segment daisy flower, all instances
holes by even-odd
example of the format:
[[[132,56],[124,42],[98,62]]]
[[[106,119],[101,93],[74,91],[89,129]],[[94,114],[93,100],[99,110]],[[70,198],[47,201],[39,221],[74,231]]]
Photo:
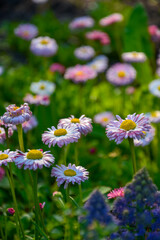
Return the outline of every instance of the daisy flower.
[[[49,57],[55,55],[57,51],[58,47],[58,46],[55,40],[51,38],[46,36],[47,37],[40,37],[32,39],[30,47],[31,52],[36,55],[39,56]]]
[[[116,143],[119,144],[125,139],[127,138],[140,139],[145,136],[145,132],[148,132],[151,127],[149,123],[149,119],[142,113],[143,114],[139,114],[133,113],[135,114],[129,115],[126,116],[128,117],[123,120],[120,116],[116,115],[116,117],[118,120],[111,121],[107,124],[106,131],[107,136],[109,139],[110,140],[115,140]]]
[[[88,16],[83,16],[81,17],[75,18],[69,25],[69,27],[71,30],[76,29],[90,28],[91,27],[94,25],[94,21],[93,18],[92,18]]]
[[[100,55],[98,56],[92,60],[92,61],[87,64],[89,66],[93,69],[98,73],[102,73],[103,72],[107,69],[108,65],[108,59],[107,57],[103,55]]]
[[[78,59],[83,60],[88,60],[92,58],[92,56],[93,58],[95,54],[95,50],[90,46],[82,46],[80,47],[75,49],[74,54]]]
[[[38,81],[40,82],[32,82],[30,88],[31,91],[36,94],[44,96],[49,96],[55,91],[56,85],[53,83],[49,81],[43,80]]]
[[[126,52],[122,54],[122,57],[123,61],[131,63],[134,62],[145,62],[147,58],[145,54],[142,52],[138,52],[135,51],[131,52]]]
[[[112,24],[117,22],[121,22],[123,20],[123,16],[119,13],[116,13],[112,14],[106,17],[102,18],[99,22],[100,25],[103,26],[108,26]]]
[[[51,171],[51,177],[55,177],[58,179],[56,179],[58,186],[59,186],[64,183],[64,188],[66,189],[69,183],[73,183],[72,184],[76,183],[81,184],[79,183],[83,182],[88,179],[88,175],[89,173],[86,169],[81,166],[75,166],[75,164],[71,165],[73,164],[69,163],[68,167],[64,165],[53,167]]]
[[[24,170],[28,169],[33,170],[42,169],[44,166],[49,168],[54,162],[54,158],[52,154],[48,153],[51,151],[42,152],[44,151],[41,149],[33,149],[31,150],[27,150],[29,151],[25,153],[20,151],[19,152],[16,157],[14,161],[18,168],[20,168],[24,167]]]
[[[45,96],[41,95],[37,95],[27,94],[26,95],[23,100],[29,104],[37,105],[41,105],[48,106],[50,103],[50,99],[48,95],[43,95]]]
[[[58,126],[63,128],[64,127],[69,127],[67,126],[73,127],[77,127],[77,128],[81,134],[86,135],[90,132],[92,131],[92,120],[89,118],[85,117],[85,115],[83,115],[79,118],[75,118],[72,114],[71,117],[62,119],[60,120]]]
[[[134,139],[134,145],[137,146],[142,146],[143,147],[150,144],[150,143],[153,139],[155,135],[155,129],[156,128],[152,127],[151,128],[148,132],[144,132],[145,136],[142,138],[138,140],[139,139]]]
[[[65,70],[65,66],[61,65],[63,64],[58,63],[54,63],[50,66],[49,70],[54,73],[55,72],[59,72],[60,74],[64,74]]]
[[[107,72],[106,75],[107,80],[112,84],[118,86],[126,85],[131,83],[135,80],[136,76],[136,71],[131,65],[122,63],[117,63],[110,67]]]
[[[95,115],[94,118],[94,122],[99,124],[103,126],[103,127],[107,127],[106,126],[110,121],[115,119],[114,115],[110,112],[109,111],[107,112],[103,112]]]
[[[151,123],[159,123],[160,121],[160,111],[153,111],[151,112],[146,114],[146,117],[148,117]]]
[[[86,38],[92,40],[96,40],[101,41],[99,42],[103,45],[108,45],[110,43],[110,39],[107,33],[97,30],[96,30],[86,33]]]
[[[148,28],[149,33],[151,36],[152,41],[157,42],[159,42],[160,40],[160,29],[155,25],[150,25]]]
[[[37,127],[38,123],[36,118],[37,117],[33,116],[29,119],[29,121],[22,123],[22,127],[24,132],[26,133],[30,130],[36,127]]]
[[[149,85],[149,89],[151,93],[155,96],[159,97],[160,99],[160,79],[155,79],[157,80],[153,80]]]
[[[3,116],[2,115],[1,119],[4,123],[5,124],[11,124],[16,125],[21,124],[26,121],[27,121],[31,118],[32,114],[31,110],[30,112],[30,106],[29,108],[28,103],[24,103],[24,104],[19,107],[18,107],[14,104],[10,105],[6,108],[7,112],[5,112]]]
[[[61,126],[57,126],[57,130],[53,125],[50,129],[49,127],[47,132],[46,130],[42,135],[42,139],[43,143],[49,146],[50,149],[51,145],[55,146],[56,144],[60,147],[62,147],[64,145],[68,145],[69,143],[78,142],[78,140],[80,137],[80,133],[76,126],[67,126],[62,128]]]
[[[20,24],[14,31],[15,35],[21,38],[26,40],[30,40],[38,35],[38,29],[35,25],[31,24]]]
[[[124,187],[120,187],[120,188],[112,190],[109,194],[107,194],[108,199],[110,199],[118,197],[124,197],[124,192],[125,188]]]
[[[90,67],[86,65],[76,65],[76,66],[68,68],[65,73],[64,78],[67,79],[71,79],[73,82],[78,83],[85,82],[90,79],[94,79],[97,75],[96,71],[94,70]]]
[[[6,136],[5,129],[1,127],[0,128],[0,141],[1,145],[6,139]],[[8,129],[8,137],[11,137],[13,134],[13,129],[14,128],[10,127]]]
[[[17,153],[17,152],[10,151],[8,148],[7,150],[1,151],[0,152],[0,166],[5,165],[6,167],[9,162],[13,162],[15,157],[16,157]]]

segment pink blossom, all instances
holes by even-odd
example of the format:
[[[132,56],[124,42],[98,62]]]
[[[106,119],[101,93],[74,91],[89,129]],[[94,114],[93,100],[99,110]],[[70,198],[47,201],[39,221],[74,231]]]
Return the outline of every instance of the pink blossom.
[[[13,216],[15,213],[15,212],[14,208],[9,208],[8,207],[7,212],[9,216]]]
[[[65,68],[62,64],[58,63],[54,63],[50,66],[49,70],[52,72],[58,72],[62,74],[65,72]]]
[[[86,38],[88,39],[101,41],[99,42],[103,45],[108,45],[110,42],[110,38],[107,33],[101,31],[95,30],[87,33],[86,34]]]
[[[108,194],[107,195],[108,199],[110,199],[118,197],[124,197],[124,187],[120,187],[119,189],[115,189],[113,190]]]

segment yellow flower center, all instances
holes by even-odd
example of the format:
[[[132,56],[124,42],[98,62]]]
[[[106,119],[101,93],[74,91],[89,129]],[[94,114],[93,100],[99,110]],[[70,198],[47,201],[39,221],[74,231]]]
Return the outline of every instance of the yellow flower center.
[[[24,31],[23,34],[23,36],[27,36],[25,37],[29,36],[29,32],[28,31]]]
[[[157,117],[158,115],[156,111],[152,112],[151,113],[152,118],[153,117]]]
[[[68,169],[64,171],[64,175],[67,176],[71,176],[71,177],[76,175],[76,172],[75,171],[71,169]]]
[[[43,157],[43,155],[41,151],[39,150],[33,150],[35,149],[31,150],[28,152],[26,157],[28,158],[26,159],[34,159],[34,160],[38,159],[42,159]]]
[[[125,120],[121,123],[120,128],[126,130],[127,131],[132,130],[136,128],[136,123],[134,121],[130,120]]]
[[[43,40],[42,39],[40,43],[43,45],[46,45],[50,42],[48,40],[44,39]]]
[[[84,75],[83,71],[77,71],[75,75],[78,76],[83,76]]]
[[[125,72],[123,71],[119,71],[118,73],[118,77],[122,78],[126,76]]]
[[[14,111],[20,108],[18,107],[13,107],[13,109]]]
[[[40,87],[41,90],[44,90],[45,89],[45,85],[42,84]]]
[[[74,118],[70,121],[73,123],[80,123],[80,120],[78,118]]]
[[[2,133],[1,129],[0,132],[1,133]]]
[[[160,86],[159,84],[158,89],[160,92]]]
[[[103,117],[102,120],[104,122],[108,122],[109,119],[107,117]]]
[[[133,57],[138,57],[138,53],[134,52],[132,54]]]
[[[147,133],[144,131],[141,132],[146,136]]]
[[[0,160],[3,160],[8,158],[8,155],[6,154],[0,154]]]
[[[58,129],[54,131],[54,135],[57,136],[63,136],[67,134],[67,133],[66,129]]]

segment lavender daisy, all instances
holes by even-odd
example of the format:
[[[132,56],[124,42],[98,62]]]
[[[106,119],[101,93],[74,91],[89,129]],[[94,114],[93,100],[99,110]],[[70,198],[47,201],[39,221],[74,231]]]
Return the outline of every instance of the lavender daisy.
[[[79,118],[75,118],[72,114],[71,117],[62,119],[60,120],[58,126],[63,128],[64,127],[68,127],[68,126],[72,127],[76,127],[79,131],[81,134],[86,135],[90,132],[92,131],[92,120],[84,115],[83,115]]]
[[[43,80],[38,81],[40,82],[32,82],[30,88],[31,91],[36,94],[44,96],[49,96],[55,91],[56,85],[53,83],[49,81]]]
[[[69,163],[68,167],[64,165],[53,167],[51,171],[51,177],[54,177],[58,178],[56,179],[58,186],[59,186],[64,183],[64,188],[66,189],[69,183],[75,184],[76,183],[81,184],[79,183],[83,182],[88,179],[89,172],[84,168],[81,166],[75,166],[75,164],[71,165],[73,164]]]
[[[71,30],[76,29],[90,28],[91,27],[94,25],[94,21],[93,18],[92,18],[88,16],[83,16],[81,17],[75,18],[69,25],[69,27]]]
[[[5,125],[6,124],[11,124],[15,125],[22,124],[24,122],[29,120],[32,115],[32,111],[31,113],[30,108],[28,105],[28,103],[25,103],[19,107],[18,108],[15,104],[11,105],[10,105],[6,108],[7,112],[5,112],[3,116],[1,118]]]
[[[126,85],[131,83],[135,80],[136,76],[136,71],[131,65],[122,63],[117,63],[110,67],[107,72],[106,75],[107,80],[112,84],[118,86]]]
[[[0,152],[0,166],[5,165],[6,167],[9,162],[13,162],[15,157],[16,157],[17,153],[17,152],[10,151],[8,148],[7,150],[1,151]]]
[[[160,121],[160,111],[154,111],[149,113],[148,113],[145,115],[149,118],[150,122],[155,123],[159,123]]]
[[[145,62],[147,58],[145,54],[142,52],[138,52],[135,51],[131,52],[126,52],[122,54],[122,57],[123,61],[131,63],[134,62]]]
[[[142,113],[143,114],[137,114],[135,113],[131,115],[127,115],[127,119],[126,117],[124,121],[120,116],[116,115],[116,117],[118,120],[111,121],[107,124],[106,131],[107,136],[109,139],[110,140],[115,140],[116,143],[119,144],[125,139],[127,138],[138,139],[138,140],[145,136],[145,133],[143,132],[147,132],[149,131],[151,127],[149,123],[149,119]]]
[[[25,24],[20,24],[14,31],[15,35],[21,38],[26,40],[30,40],[38,35],[38,29],[35,25],[31,24],[27,24],[29,23]]]
[[[104,127],[106,127],[106,126],[110,121],[115,119],[114,115],[110,112],[109,111],[107,112],[103,112],[95,115],[94,118],[94,122],[100,124]]]
[[[30,49],[32,52],[34,54],[38,56],[50,57],[51,56],[55,55],[57,51],[58,47],[58,46],[55,40],[51,38],[46,36],[47,37],[40,37],[32,39],[30,47]]]
[[[83,60],[88,60],[92,58],[92,56],[93,58],[95,54],[95,50],[90,46],[81,46],[83,47],[76,48],[74,52],[74,54],[78,59]]]
[[[80,137],[80,133],[77,127],[75,126],[66,126],[62,128],[63,127],[59,126],[58,125],[57,130],[53,125],[50,129],[49,127],[47,132],[46,130],[42,135],[42,140],[45,144],[49,146],[50,149],[51,145],[55,146],[56,144],[60,147],[62,147],[64,145],[68,145],[69,143],[78,142],[78,140]]]
[[[33,150],[28,150],[28,152],[24,153],[20,151],[19,150],[19,154],[16,157],[14,161],[18,168],[20,168],[24,167],[25,171],[27,169],[33,170],[42,169],[45,165],[45,167],[49,167],[54,163],[54,159],[53,155],[49,153],[49,151],[44,152],[40,149],[31,149]]]
[[[108,66],[108,59],[107,57],[103,55],[100,55],[98,56],[92,60],[92,61],[87,64],[89,66],[93,69],[98,73],[104,72],[107,68]]]
[[[155,129],[156,128],[152,127],[151,128],[148,132],[144,132],[145,136],[142,138],[138,140],[139,139],[134,139],[134,145],[137,146],[142,146],[143,147],[150,144],[150,143],[153,139],[155,135]]]
[[[38,105],[42,105],[46,106],[50,104],[50,99],[48,95],[43,95],[45,96],[41,95],[37,95],[27,94],[26,95],[23,100],[29,104]]]
[[[64,78],[66,79],[70,79],[76,83],[86,82],[86,81],[90,79],[94,79],[97,75],[96,71],[94,70],[90,67],[86,65],[76,65],[76,66],[68,68],[65,73]]]
[[[155,96],[159,97],[160,99],[160,79],[157,79],[153,81],[149,84],[149,89],[151,93]]]

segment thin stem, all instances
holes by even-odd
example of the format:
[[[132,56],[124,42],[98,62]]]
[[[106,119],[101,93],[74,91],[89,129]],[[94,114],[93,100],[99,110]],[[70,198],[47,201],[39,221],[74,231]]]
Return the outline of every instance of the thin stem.
[[[5,214],[4,218],[5,226],[5,240],[7,240],[7,216]]]
[[[78,166],[78,145],[79,144],[75,143],[75,165]]]
[[[37,192],[37,180],[38,176],[37,175],[37,171],[33,171],[33,191],[35,206],[35,222],[38,226],[39,225],[38,222],[39,224],[39,219],[38,215],[39,209],[38,211],[39,206]],[[35,240],[38,240],[39,238],[39,234],[37,229],[35,225]]]
[[[5,131],[6,139],[7,147],[9,150],[9,142],[8,131],[8,127],[4,127]]]
[[[5,237],[3,231],[2,223],[0,223],[0,231],[2,239],[3,240],[5,240]]]
[[[80,199],[79,197],[80,203],[79,203],[81,207],[83,203],[83,201],[82,192],[81,183],[77,186],[79,186],[79,195]],[[76,142],[75,147],[75,163],[77,167],[78,165],[78,145]]]
[[[64,146],[64,157],[63,162],[66,167],[67,162],[66,159],[67,161],[67,156],[68,152],[69,144],[66,146]]]
[[[137,170],[136,164],[136,160],[134,146],[133,138],[128,138],[129,143],[131,152],[132,160],[133,169],[134,173],[135,174]]]
[[[9,163],[10,170],[10,174],[9,176],[9,171],[7,167],[5,167],[5,171],[7,175],[10,185],[12,195],[15,209],[16,222],[16,226],[18,237],[19,235],[19,227],[20,227],[23,238],[24,240],[25,238],[24,231],[22,226],[21,223],[19,215],[19,212],[16,198],[14,184],[13,180],[13,176],[11,166]]]
[[[18,137],[20,149],[23,153],[24,152],[24,148],[23,137],[23,133],[22,124],[19,124],[17,125]]]

